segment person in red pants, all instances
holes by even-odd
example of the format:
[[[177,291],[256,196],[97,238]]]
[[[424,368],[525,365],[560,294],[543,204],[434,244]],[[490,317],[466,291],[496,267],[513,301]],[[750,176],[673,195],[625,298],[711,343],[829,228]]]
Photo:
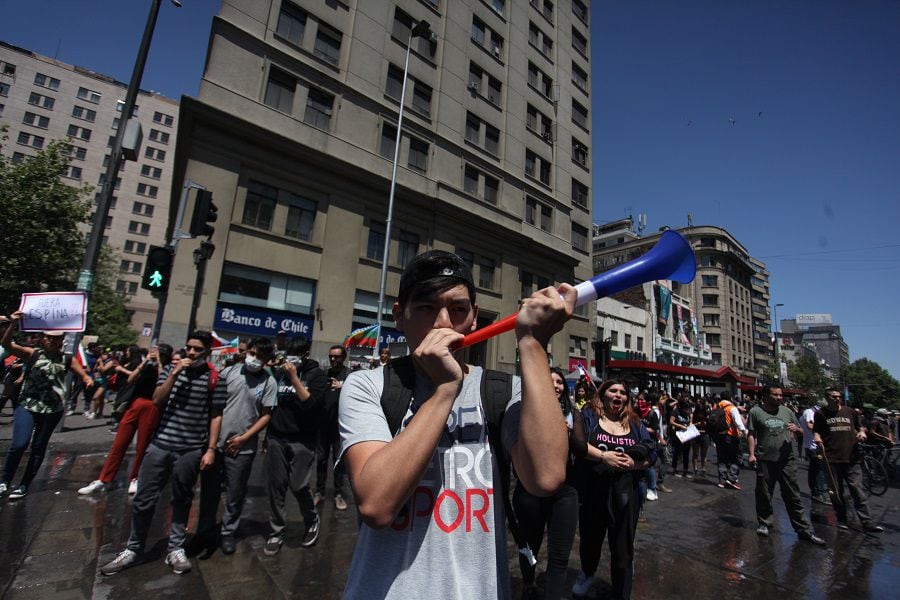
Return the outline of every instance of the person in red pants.
[[[173,347],[167,344],[160,344],[155,351],[151,351],[129,376],[128,384],[136,383],[133,402],[121,419],[112,447],[98,479],[79,489],[78,495],[88,495],[106,490],[107,486],[113,481],[136,432],[137,434],[136,456],[130,475],[128,493],[132,495],[137,492],[138,475],[142,460],[159,421],[160,413],[152,398],[160,371],[173,360]],[[180,360],[181,356],[175,353],[175,360]]]

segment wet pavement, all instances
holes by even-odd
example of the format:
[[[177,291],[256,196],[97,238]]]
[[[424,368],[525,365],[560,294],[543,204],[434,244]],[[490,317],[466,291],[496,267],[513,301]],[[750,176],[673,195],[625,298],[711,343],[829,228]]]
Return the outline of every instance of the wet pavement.
[[[123,548],[129,533],[131,510],[126,478],[133,454],[129,454],[111,491],[89,498],[79,497],[74,491],[97,477],[113,438],[103,423],[74,416],[66,420],[66,430],[54,436],[44,465],[25,500],[0,499],[0,597],[13,599],[160,598],[222,599],[339,598],[341,594],[355,540],[356,514],[353,507],[340,513],[329,499],[321,505],[321,538],[313,548],[301,548],[302,520],[294,500],[288,499],[288,530],[282,552],[270,558],[261,551],[267,530],[267,500],[261,459],[255,463],[235,554],[226,557],[219,551],[194,559],[192,572],[176,576],[163,562],[169,509],[163,494],[149,538],[144,563],[110,577],[100,576],[98,568]],[[714,477],[689,480],[671,477],[665,481],[674,491],[647,505],[637,535],[634,598],[700,598],[857,599],[894,597],[900,582],[900,491],[895,485],[884,496],[869,498],[872,514],[886,529],[880,536],[836,529],[832,508],[814,503],[812,513],[815,531],[829,543],[825,549],[796,539],[776,491],[776,524],[768,538],[758,538],[753,504],[754,473],[742,472],[743,491],[718,489]],[[0,415],[0,452],[6,452],[11,432],[9,415]],[[608,594],[608,556],[605,552],[598,573],[600,598]],[[510,553],[515,597],[519,597],[518,564],[511,544]],[[569,590],[578,568],[577,540],[569,564]],[[798,478],[808,507],[805,464],[801,463]],[[191,531],[197,513],[192,511]]]

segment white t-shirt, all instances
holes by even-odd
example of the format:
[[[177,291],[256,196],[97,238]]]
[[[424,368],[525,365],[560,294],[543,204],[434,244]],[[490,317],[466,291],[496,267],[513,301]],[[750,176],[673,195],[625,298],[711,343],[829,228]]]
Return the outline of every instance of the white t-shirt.
[[[497,467],[491,453],[480,395],[482,369],[474,366],[464,380],[431,463],[413,494],[392,525],[378,531],[361,523],[343,598],[359,599],[393,598],[405,600],[425,596],[432,598],[511,598],[506,541],[506,523],[499,485],[495,486]],[[339,423],[341,438],[341,458],[351,445],[365,441],[389,441],[393,439],[380,404],[383,382],[383,369],[353,372],[343,384],[340,398]],[[515,376],[512,385],[512,394],[503,420],[502,441],[508,450],[517,441],[521,403],[521,381]],[[432,383],[417,374],[412,403],[402,422],[404,428],[421,405],[433,392]]]
[[[806,408],[801,415],[801,426],[803,434],[803,448],[815,451],[817,449],[817,445],[814,440],[813,431],[809,428],[807,424],[815,421],[815,411],[811,408]]]

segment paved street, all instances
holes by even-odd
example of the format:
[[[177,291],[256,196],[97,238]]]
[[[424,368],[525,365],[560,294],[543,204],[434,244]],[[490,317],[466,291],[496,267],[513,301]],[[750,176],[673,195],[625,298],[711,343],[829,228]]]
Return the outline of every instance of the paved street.
[[[175,576],[163,563],[168,505],[161,502],[149,540],[149,552],[145,563],[111,577],[99,576],[98,565],[110,560],[123,547],[128,534],[131,513],[124,468],[112,492],[89,499],[78,497],[74,491],[97,476],[112,439],[104,424],[77,416],[66,419],[66,431],[54,435],[45,464],[26,500],[0,502],[0,596],[11,599],[154,598],[226,599],[257,598],[339,598],[354,544],[357,517],[353,509],[340,513],[327,501],[322,512],[322,535],[315,548],[301,549],[302,523],[295,503],[289,499],[289,532],[280,555],[268,557],[261,552],[266,531],[267,507],[261,461],[256,462],[236,554],[227,557],[217,551],[205,559],[195,559],[192,573]],[[660,494],[661,501],[648,504],[638,534],[634,599],[665,598],[854,598],[893,598],[900,579],[900,492],[896,487],[880,498],[871,498],[872,512],[886,529],[880,537],[869,536],[857,531],[837,531],[831,509],[816,504],[812,512],[817,533],[830,542],[827,549],[798,541],[790,527],[779,496],[776,501],[777,526],[767,540],[756,537],[753,504],[753,475],[744,471],[742,491],[718,490],[713,479],[666,479],[674,494]],[[4,452],[10,439],[10,416],[0,415],[0,445]],[[600,569],[601,593],[608,590],[608,554],[604,554]],[[578,568],[577,540],[569,571],[571,586]],[[801,466],[799,479],[806,503],[805,466]],[[517,561],[510,561],[518,598]]]

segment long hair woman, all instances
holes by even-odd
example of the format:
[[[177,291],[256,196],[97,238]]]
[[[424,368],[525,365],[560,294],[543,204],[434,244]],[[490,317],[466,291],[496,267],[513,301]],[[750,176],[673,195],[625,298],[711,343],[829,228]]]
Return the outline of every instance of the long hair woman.
[[[655,445],[633,409],[626,385],[621,380],[606,380],[601,385],[591,403],[582,410],[587,440],[587,453],[583,464],[583,483],[580,516],[580,549],[581,570],[572,591],[574,595],[586,595],[593,584],[593,577],[599,563],[604,538],[608,539],[610,554],[610,570],[613,599],[624,600],[630,598],[633,575],[634,543],[636,528],[642,500],[639,485],[642,473],[655,459]]]
[[[583,457],[587,452],[583,421],[570,400],[563,370],[553,367],[551,374],[555,393],[566,422],[570,443],[570,452],[567,468],[567,482],[551,497],[537,497],[527,492],[519,481],[516,486],[512,502],[520,530],[532,553],[536,556],[542,544],[545,528],[547,532],[547,552],[548,560],[544,590],[544,599],[557,599],[563,596],[569,556],[574,543],[578,516],[578,495],[576,487],[575,457]],[[523,581],[523,599],[538,598],[538,593],[535,584],[536,565],[520,553],[519,558]]]

